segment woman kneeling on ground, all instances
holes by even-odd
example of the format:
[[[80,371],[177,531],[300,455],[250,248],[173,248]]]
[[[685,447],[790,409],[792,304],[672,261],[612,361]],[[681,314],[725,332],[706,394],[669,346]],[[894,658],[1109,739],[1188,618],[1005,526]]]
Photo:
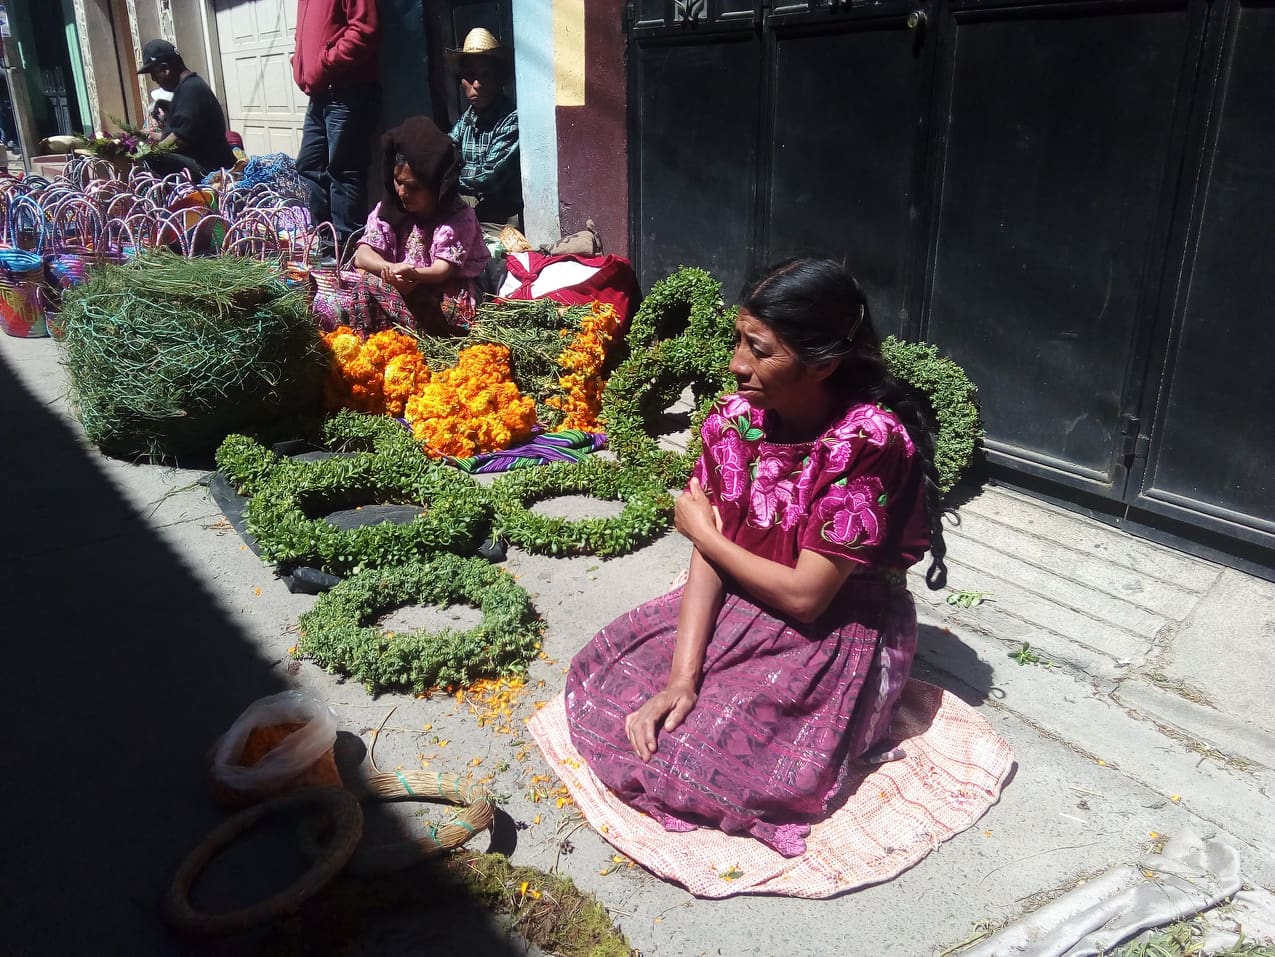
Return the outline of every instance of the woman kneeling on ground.
[[[490,259],[474,210],[461,201],[457,192],[461,158],[452,140],[427,117],[412,117],[383,137],[386,178],[385,198],[371,211],[352,262],[362,273],[354,291],[350,324],[366,334],[401,325],[432,335],[461,335],[467,331],[480,295],[475,281]]]
[[[942,587],[944,545],[931,433],[918,404],[887,370],[860,285],[844,267],[828,260],[795,260],[782,264],[745,291],[736,324],[737,343],[730,363],[739,391],[719,401],[702,426],[703,452],[687,488],[676,504],[676,528],[694,544],[686,584],[608,624],[573,660],[565,691],[572,741],[600,779],[620,797],[675,832],[708,825],[732,834],[751,834],[787,857],[802,854],[811,825],[842,801],[849,763],[891,747],[886,737],[915,653],[918,627],[904,572],[931,548],[930,586]]]

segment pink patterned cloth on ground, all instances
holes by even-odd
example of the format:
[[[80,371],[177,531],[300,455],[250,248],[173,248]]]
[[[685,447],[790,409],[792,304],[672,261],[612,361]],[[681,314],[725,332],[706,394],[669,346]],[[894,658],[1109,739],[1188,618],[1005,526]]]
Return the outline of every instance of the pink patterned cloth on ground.
[[[792,567],[804,548],[861,563],[820,619],[808,626],[783,619],[729,587],[707,650],[697,704],[676,731],[659,730],[657,753],[646,764],[636,757],[624,731],[624,718],[665,687],[675,646],[681,589],[643,605],[604,628],[573,660],[564,694],[572,741],[598,778],[621,798],[675,832],[706,825],[731,834],[750,834],[787,857],[803,854],[811,825],[844,798],[851,761],[882,746],[916,651],[916,617],[902,572],[923,555],[929,541],[921,463],[901,422],[891,411],[869,404],[851,405],[818,440],[795,445],[767,442],[765,415],[737,395],[721,400],[703,425],[704,452],[694,474],[720,512],[723,534],[757,555]]]
[[[902,694],[888,737],[899,743],[897,759],[877,766],[855,761],[848,772],[846,800],[826,818],[813,824],[804,854],[788,858],[750,837],[732,836],[710,827],[684,833],[669,833],[658,821],[626,804],[598,779],[573,746],[562,696],[553,699],[534,716],[528,727],[551,767],[559,775],[589,823],[618,850],[660,877],[677,882],[699,897],[721,898],[748,893],[822,899],[892,879],[924,858],[935,847],[973,825],[996,801],[1014,765],[1013,751],[980,714],[951,693],[917,680],[909,681]]]

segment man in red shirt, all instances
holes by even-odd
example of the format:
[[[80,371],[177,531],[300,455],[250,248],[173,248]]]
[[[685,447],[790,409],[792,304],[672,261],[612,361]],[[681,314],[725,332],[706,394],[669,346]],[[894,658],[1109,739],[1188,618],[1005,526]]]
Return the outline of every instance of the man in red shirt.
[[[363,224],[367,214],[366,175],[379,104],[378,21],[377,0],[299,0],[293,62],[294,81],[310,98],[296,164],[299,175],[309,184],[311,219],[316,223],[331,220],[342,243]]]

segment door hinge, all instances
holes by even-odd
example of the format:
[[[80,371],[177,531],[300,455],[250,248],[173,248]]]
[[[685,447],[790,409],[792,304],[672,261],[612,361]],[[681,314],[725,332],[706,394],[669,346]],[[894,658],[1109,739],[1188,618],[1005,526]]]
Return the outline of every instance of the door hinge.
[[[1120,419],[1120,455],[1126,466],[1130,466],[1135,459],[1146,459],[1149,449],[1149,435],[1143,433],[1141,419],[1137,416],[1126,414]]]

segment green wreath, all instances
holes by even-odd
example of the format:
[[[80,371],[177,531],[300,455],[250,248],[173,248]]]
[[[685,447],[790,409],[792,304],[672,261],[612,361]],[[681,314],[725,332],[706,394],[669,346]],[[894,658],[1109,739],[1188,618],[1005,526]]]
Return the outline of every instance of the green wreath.
[[[381,451],[428,458],[424,453],[422,447],[402,421],[388,416],[362,413],[344,409],[329,417],[324,423],[322,431],[324,444],[333,451]]]
[[[730,326],[723,330],[720,321],[724,312],[720,283],[704,270],[691,267],[683,267],[654,285],[635,314],[626,338],[631,347],[644,348],[681,335],[689,335],[702,343],[721,337],[723,331],[728,345],[733,327],[733,314]]]
[[[977,399],[977,389],[960,366],[951,359],[940,356],[933,345],[899,340],[890,335],[882,341],[882,352],[890,372],[898,380],[906,383],[927,396],[937,419],[939,428],[935,442],[935,462],[941,491],[945,494],[955,486],[971,461],[976,447],[983,433]]]
[[[349,410],[341,410],[323,422],[322,441],[331,451],[376,451],[395,452],[409,457],[422,454],[421,449],[409,432],[397,420],[384,416],[359,413]],[[241,495],[252,496],[261,488],[274,469],[285,460],[252,438],[237,433],[226,437],[216,452],[215,459],[218,468]]]
[[[614,371],[603,392],[601,417],[611,449],[624,466],[642,470],[669,487],[680,487],[686,482],[702,449],[699,429],[716,399],[736,388],[734,378],[729,372],[736,310],[723,307],[720,285],[706,271],[684,267],[653,287],[636,317],[629,338],[638,349]],[[689,441],[685,453],[661,448],[653,434],[653,422],[690,385],[695,406],[691,416]]]
[[[301,617],[297,655],[311,658],[328,671],[355,678],[374,694],[390,689],[421,693],[434,688],[469,684],[479,678],[522,674],[540,646],[543,625],[527,593],[510,574],[482,560],[443,553],[426,562],[364,571],[343,581],[318,599],[313,608]],[[466,631],[418,629],[408,633],[386,633],[374,621],[389,611],[407,604],[466,604],[482,610],[482,623]]]
[[[278,455],[266,448],[254,439],[244,435],[232,434],[225,438],[215,453],[215,461],[218,469],[241,495],[250,496],[255,495],[282,460]]]
[[[246,513],[248,528],[257,541],[260,557],[269,563],[287,567],[309,565],[337,575],[352,574],[362,569],[404,564],[443,551],[467,552],[478,546],[490,523],[491,507],[486,492],[472,478],[427,457],[401,425],[385,417],[349,413],[336,416],[324,427],[325,440],[334,448],[372,448],[312,462],[282,459],[245,436],[229,436],[217,453],[218,466],[241,493],[251,496]],[[335,510],[369,504],[400,503],[424,505],[422,516],[407,524],[384,522],[343,531],[321,517]]]
[[[627,554],[648,543],[670,526],[674,500],[663,483],[641,470],[626,468],[601,459],[578,464],[564,463],[516,471],[497,480],[489,490],[495,510],[494,535],[532,553],[559,555],[584,554],[611,557]],[[626,503],[620,515],[612,518],[588,518],[575,521],[532,513],[529,506],[535,502],[570,492]]]

